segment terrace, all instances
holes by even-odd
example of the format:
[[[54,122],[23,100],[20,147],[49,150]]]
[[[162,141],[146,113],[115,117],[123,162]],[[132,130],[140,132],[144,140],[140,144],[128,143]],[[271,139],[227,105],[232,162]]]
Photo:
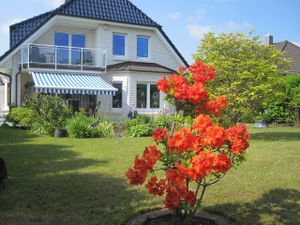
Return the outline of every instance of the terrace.
[[[61,46],[54,45],[34,44],[27,44],[22,46],[20,64],[21,62],[21,68],[26,70],[39,68],[46,69],[51,69],[58,70],[64,69],[68,70],[91,71],[100,71],[106,70],[107,62],[107,51],[103,49],[96,49],[84,48]]]

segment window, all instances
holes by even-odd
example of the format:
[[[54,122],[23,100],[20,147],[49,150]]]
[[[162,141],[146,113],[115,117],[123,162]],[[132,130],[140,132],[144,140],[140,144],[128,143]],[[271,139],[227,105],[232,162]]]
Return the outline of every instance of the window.
[[[57,63],[60,64],[68,64],[69,60],[69,55],[67,46],[68,48],[69,44],[69,38],[68,33],[56,32],[55,31],[54,39],[54,43],[56,46],[60,46],[57,50]],[[65,46],[67,47],[62,47]]]
[[[55,32],[54,37],[54,45],[59,46],[57,49],[57,63],[60,64],[68,64],[70,63],[74,65],[78,65],[81,64],[81,49],[86,47],[86,39],[85,35],[77,34],[71,34],[60,32]],[[70,47],[74,47],[71,50]]]
[[[136,101],[137,105],[137,108],[147,108],[147,84],[137,84],[137,97]]]
[[[116,56],[125,56],[125,35],[123,34],[113,34],[113,55]]]
[[[112,108],[122,108],[122,84],[120,83],[114,83],[113,86],[114,88],[118,89],[118,90],[115,95],[115,96],[112,97]]]
[[[149,56],[149,37],[143,36],[137,36],[137,57],[148,58]]]
[[[150,87],[150,108],[159,108],[160,106],[160,95],[159,91],[157,87],[157,85],[153,84],[151,84]]]
[[[137,95],[136,102],[137,108],[142,109],[150,108],[151,109],[159,109],[160,107],[160,93],[156,85],[157,84],[137,84]]]
[[[72,64],[77,65],[81,64],[81,49],[84,48],[85,48],[85,35],[76,34],[72,34],[72,52],[71,54]]]

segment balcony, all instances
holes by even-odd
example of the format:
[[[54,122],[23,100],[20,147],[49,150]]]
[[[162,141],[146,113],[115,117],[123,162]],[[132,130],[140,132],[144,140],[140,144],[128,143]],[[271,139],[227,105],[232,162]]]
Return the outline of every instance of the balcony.
[[[106,71],[107,61],[107,50],[95,49],[82,48],[59,46],[36,44],[27,44],[22,46],[21,53],[21,67],[24,69],[40,69],[69,70],[92,71]]]

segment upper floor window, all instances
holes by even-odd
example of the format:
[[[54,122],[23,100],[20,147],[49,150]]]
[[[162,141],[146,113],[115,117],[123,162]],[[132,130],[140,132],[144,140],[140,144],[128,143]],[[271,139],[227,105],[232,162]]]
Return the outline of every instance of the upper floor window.
[[[125,43],[126,35],[124,34],[120,34],[114,33],[113,36],[113,55],[116,56],[125,56]]]
[[[83,48],[87,47],[86,46],[86,44],[85,35],[77,34],[73,34],[71,35],[72,39],[72,50],[71,55],[72,63],[73,65],[77,65],[81,64],[82,47]]]
[[[145,36],[137,36],[137,57],[146,58],[150,57],[149,56],[149,37]]]
[[[55,32],[54,35],[54,45],[59,46],[57,49],[57,63],[60,64],[70,64],[77,65],[81,63],[81,54],[82,48],[86,48],[86,39],[85,35],[79,34],[70,34],[62,32]]]

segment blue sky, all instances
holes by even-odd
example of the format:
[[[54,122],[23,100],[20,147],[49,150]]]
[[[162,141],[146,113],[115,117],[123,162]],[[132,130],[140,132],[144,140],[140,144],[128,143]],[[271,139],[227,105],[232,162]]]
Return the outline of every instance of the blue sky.
[[[194,0],[132,0],[132,2],[145,12],[149,16],[161,25],[179,50],[188,61],[192,62],[192,54],[196,51],[201,39],[205,33],[211,31],[216,33],[227,32],[244,32],[255,31],[255,34],[262,37],[267,34],[273,34],[275,42],[287,40],[300,45],[300,0]],[[8,26],[21,20],[26,19],[55,8],[61,4],[64,0],[10,0],[8,1],[1,1],[0,28],[0,55],[8,49],[9,38],[8,31]]]

